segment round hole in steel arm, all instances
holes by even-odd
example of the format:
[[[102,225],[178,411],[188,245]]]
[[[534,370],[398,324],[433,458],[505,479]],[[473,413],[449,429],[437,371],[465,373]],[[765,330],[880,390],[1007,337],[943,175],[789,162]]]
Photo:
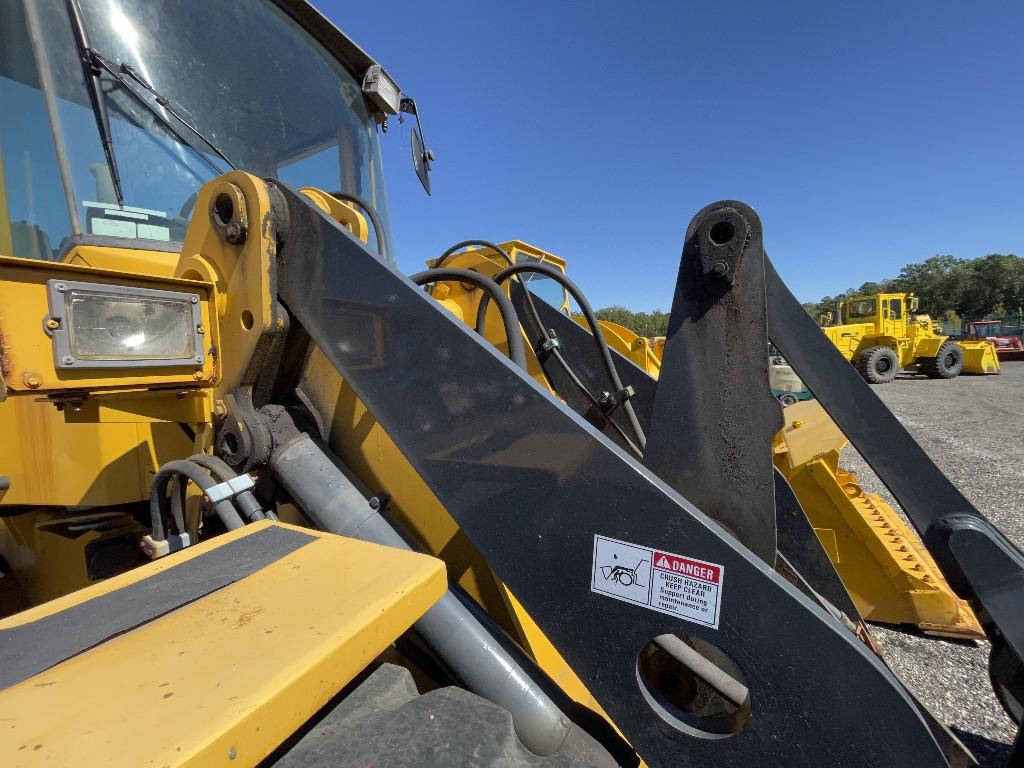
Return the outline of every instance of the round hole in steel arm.
[[[715,739],[727,738],[736,734],[744,727],[751,714],[751,697],[743,672],[731,658],[713,644],[697,637],[682,635],[662,635],[647,643],[640,652],[637,665],[638,682],[642,693],[653,710],[669,725],[684,733],[698,738]]]

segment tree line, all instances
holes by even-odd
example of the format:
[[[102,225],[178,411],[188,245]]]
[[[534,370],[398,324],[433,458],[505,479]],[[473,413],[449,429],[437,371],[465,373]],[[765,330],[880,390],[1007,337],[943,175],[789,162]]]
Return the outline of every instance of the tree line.
[[[868,282],[837,295],[823,297],[820,301],[805,303],[804,307],[815,319],[835,308],[838,301],[849,296],[888,292],[912,292],[919,299],[920,311],[938,319],[950,321],[1019,315],[1024,304],[1024,258],[1014,255],[990,254],[972,259],[964,259],[949,255],[936,255],[920,263],[914,263],[904,266],[897,277],[876,282]]]
[[[660,310],[655,310],[651,312],[635,312],[618,305],[597,309],[595,314],[599,320],[604,320],[614,322],[627,328],[642,337],[666,336],[669,314]]]
[[[826,296],[817,302],[803,303],[804,308],[816,319],[835,308],[838,301],[850,296],[889,292],[911,292],[920,299],[920,311],[940,320],[953,321],[1024,314],[1024,258],[1014,255],[991,254],[966,260],[950,255],[936,255],[922,262],[905,265],[897,277],[863,284],[834,296]],[[596,309],[597,318],[621,324],[643,337],[665,336],[667,329],[669,314],[660,310],[635,312],[619,305]]]

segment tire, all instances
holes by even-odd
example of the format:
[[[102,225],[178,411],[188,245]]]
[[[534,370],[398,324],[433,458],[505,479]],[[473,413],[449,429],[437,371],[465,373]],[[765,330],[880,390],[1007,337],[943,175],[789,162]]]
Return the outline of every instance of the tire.
[[[883,384],[892,382],[899,370],[899,361],[895,351],[885,346],[875,346],[863,351],[857,358],[856,367],[866,381],[871,384]]]
[[[794,394],[786,392],[780,395],[777,398],[784,407],[792,405],[798,402],[799,400]]]
[[[964,357],[962,348],[953,341],[947,340],[939,348],[935,358],[919,358],[921,372],[930,378],[943,379],[951,379],[957,377],[963,371]]]
[[[527,750],[516,736],[511,717],[506,710],[463,689],[446,687],[419,694],[408,669],[384,663],[333,706],[297,740],[287,744],[271,763],[277,768],[340,768],[344,766],[376,766],[380,768],[450,768],[454,766],[477,766],[481,768],[580,768],[597,765],[609,766],[610,757],[605,753],[595,753],[575,745],[565,745],[553,755],[541,758]]]

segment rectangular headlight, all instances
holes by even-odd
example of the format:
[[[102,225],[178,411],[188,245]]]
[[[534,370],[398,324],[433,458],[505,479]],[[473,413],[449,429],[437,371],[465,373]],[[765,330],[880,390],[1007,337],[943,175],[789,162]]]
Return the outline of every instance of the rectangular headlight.
[[[200,296],[194,293],[58,280],[49,280],[48,285],[50,317],[56,367],[60,369],[186,366],[201,365],[204,360],[201,327]]]

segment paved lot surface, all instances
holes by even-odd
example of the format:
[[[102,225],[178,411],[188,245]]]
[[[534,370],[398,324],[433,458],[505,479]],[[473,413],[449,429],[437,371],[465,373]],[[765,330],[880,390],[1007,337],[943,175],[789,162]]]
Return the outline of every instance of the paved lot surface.
[[[901,375],[895,382],[873,388],[936,463],[980,510],[1016,544],[1024,549],[1024,362],[1004,364],[1001,376],[963,377],[948,381]],[[981,765],[1003,768],[1017,730],[992,694],[987,675],[988,644],[924,638],[920,633],[875,625],[874,631],[890,665],[912,690],[974,751]],[[860,456],[849,447],[843,451],[842,463],[859,476],[865,489],[880,493],[898,511],[899,507]]]

